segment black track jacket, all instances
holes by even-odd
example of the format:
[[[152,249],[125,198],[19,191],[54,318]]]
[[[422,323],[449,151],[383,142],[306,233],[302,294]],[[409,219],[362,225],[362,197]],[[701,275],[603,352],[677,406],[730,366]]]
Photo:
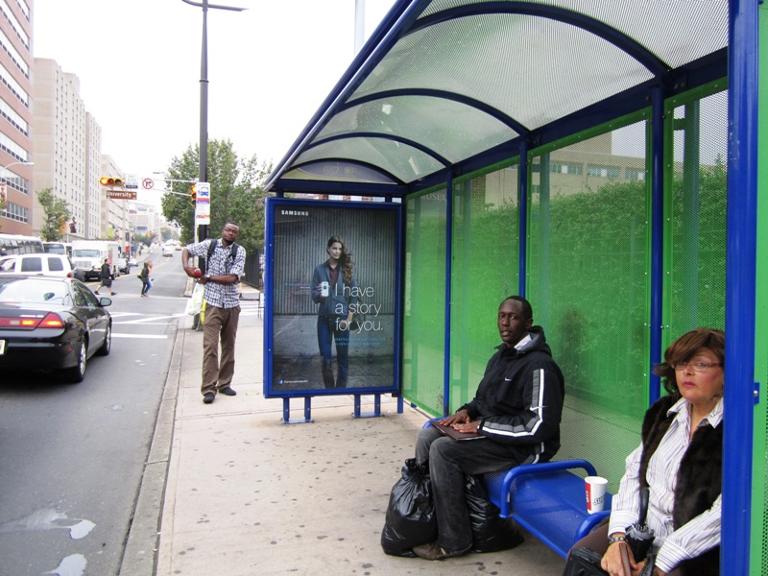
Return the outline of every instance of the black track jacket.
[[[553,359],[542,328],[535,325],[528,334],[512,349],[502,344],[488,362],[484,375],[473,400],[462,407],[468,411],[472,420],[481,419],[479,432],[490,439],[502,443],[530,446],[537,460],[548,461],[560,447],[560,425],[564,394],[564,379],[560,369]]]

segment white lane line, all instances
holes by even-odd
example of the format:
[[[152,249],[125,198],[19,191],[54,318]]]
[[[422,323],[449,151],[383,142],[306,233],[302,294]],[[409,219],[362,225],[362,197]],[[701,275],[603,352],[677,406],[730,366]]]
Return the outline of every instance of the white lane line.
[[[169,337],[166,335],[144,334],[132,334],[116,333],[112,332],[112,338],[140,339],[166,339]]]
[[[133,316],[142,315],[142,313],[134,312],[112,312],[110,314],[112,318],[121,318],[127,316]]]
[[[133,320],[129,320],[124,322],[120,322],[121,325],[136,324],[151,322],[154,322],[160,320],[168,319],[168,320],[182,317],[187,315],[184,313],[179,313],[179,314],[159,316],[151,316],[144,318]]]

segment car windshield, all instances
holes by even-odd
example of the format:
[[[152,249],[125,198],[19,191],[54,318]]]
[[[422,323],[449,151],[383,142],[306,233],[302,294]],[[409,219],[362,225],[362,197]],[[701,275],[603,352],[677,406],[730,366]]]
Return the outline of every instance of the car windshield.
[[[23,304],[27,304],[51,302],[59,304],[63,302],[67,292],[66,283],[49,279],[31,278],[0,278],[0,304],[8,303]]]
[[[99,251],[95,249],[74,249],[73,252],[73,257],[77,258],[78,257],[90,258],[99,257],[100,255]]]

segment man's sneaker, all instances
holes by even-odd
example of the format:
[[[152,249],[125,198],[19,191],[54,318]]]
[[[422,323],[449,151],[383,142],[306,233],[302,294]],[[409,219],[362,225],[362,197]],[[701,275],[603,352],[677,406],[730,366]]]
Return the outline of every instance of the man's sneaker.
[[[215,394],[211,392],[208,392],[203,395],[203,402],[206,404],[212,404],[215,398]]]
[[[420,558],[431,561],[442,560],[453,557],[463,555],[467,551],[455,552],[451,552],[447,551],[435,542],[412,547],[413,553]]]
[[[230,387],[231,386],[227,386],[220,389],[219,388],[219,393],[223,394],[227,396],[235,396],[237,392]]]

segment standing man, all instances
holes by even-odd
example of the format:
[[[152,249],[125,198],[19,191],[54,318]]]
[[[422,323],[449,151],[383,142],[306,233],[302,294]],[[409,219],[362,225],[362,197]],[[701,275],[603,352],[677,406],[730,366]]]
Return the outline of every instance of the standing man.
[[[204,299],[206,303],[204,328],[202,379],[201,391],[203,395],[203,402],[209,404],[213,402],[217,393],[232,396],[237,395],[231,386],[235,362],[235,341],[240,310],[238,288],[240,277],[244,272],[246,250],[235,243],[239,233],[239,226],[227,221],[220,239],[208,239],[201,242],[187,245],[182,251],[182,265],[187,275],[194,278],[197,269],[189,265],[189,256],[206,257],[206,274],[197,281],[204,285]],[[219,361],[219,340],[221,344],[221,361]]]
[[[470,441],[458,441],[443,435],[434,427],[422,429],[416,445],[416,460],[418,464],[429,463],[438,528],[437,541],[414,547],[413,552],[419,557],[430,560],[439,560],[464,554],[470,550],[473,542],[470,519],[464,495],[465,474],[473,475],[489,473],[522,464],[549,460],[560,447],[560,424],[564,393],[564,380],[560,369],[552,358],[541,327],[533,326],[533,315],[529,301],[519,296],[510,296],[501,302],[498,310],[497,323],[502,342],[488,363],[474,399],[440,422],[462,432],[477,432],[484,437]]]

